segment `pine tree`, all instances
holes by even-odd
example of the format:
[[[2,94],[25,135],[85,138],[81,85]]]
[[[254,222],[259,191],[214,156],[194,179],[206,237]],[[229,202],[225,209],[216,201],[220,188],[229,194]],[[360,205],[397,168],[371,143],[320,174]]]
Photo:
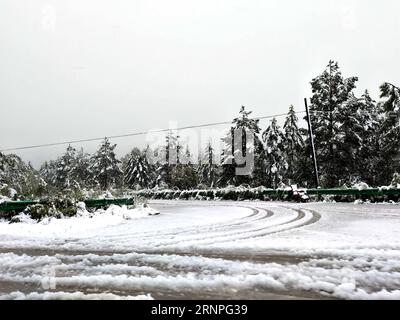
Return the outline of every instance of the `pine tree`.
[[[379,161],[376,156],[379,156],[380,142],[378,138],[380,127],[379,114],[379,110],[367,91],[359,98],[355,97],[352,92],[349,98],[339,109],[338,120],[340,124],[339,130],[340,134],[337,138],[338,143],[336,152],[338,161],[337,166],[341,168],[340,181],[349,184],[361,180],[371,184],[376,184],[376,179],[375,168],[370,165],[372,164],[376,165]]]
[[[69,188],[77,185],[77,181],[75,181],[75,175],[74,173],[76,161],[76,149],[69,145],[66,150],[66,152],[55,161],[54,165],[55,170],[52,183],[53,182],[55,186],[61,189]]]
[[[32,167],[30,163],[26,164],[20,157],[14,154],[6,155],[0,152],[0,190],[3,186],[9,189],[13,189],[20,195],[29,197],[36,196],[40,196],[44,192],[46,185],[45,181],[41,178],[38,172]]]
[[[239,117],[235,118],[232,122],[232,126],[226,136],[222,138],[223,146],[223,150],[221,155],[222,165],[222,171],[219,180],[220,185],[232,184],[236,185],[245,184],[259,185],[263,183],[264,179],[263,166],[263,149],[262,144],[258,136],[260,132],[259,121],[258,119],[250,119],[249,117],[252,112],[246,111],[244,106],[242,106],[239,113]],[[254,163],[250,166],[249,163],[239,164],[236,163],[235,158],[235,153],[239,153],[244,157],[249,157],[254,159]],[[244,175],[237,175],[236,168],[243,168],[247,166],[249,174]],[[240,141],[235,141],[235,132],[241,132],[241,145],[238,145]],[[250,138],[252,138],[254,145],[253,146],[249,145]],[[246,137],[250,133],[252,137]]]
[[[218,180],[218,185],[222,187],[229,185],[233,185],[237,184],[236,171],[236,167],[234,159],[233,139],[234,133],[234,128],[230,128],[229,130],[223,138],[221,138],[222,143],[221,164],[221,172],[220,176]]]
[[[118,183],[122,173],[119,167],[120,161],[116,159],[116,156],[114,150],[117,144],[111,144],[106,137],[98,150],[92,157],[92,165],[91,170],[93,173],[95,182],[104,190],[107,190],[109,187],[114,186]]]
[[[138,148],[134,148],[128,156],[127,155],[126,163],[124,166],[124,182],[128,187],[133,188],[137,187],[146,188],[151,187],[153,178],[152,175],[152,167],[147,158],[147,150],[140,151]]]
[[[382,152],[382,141],[381,137],[382,123],[382,113],[379,105],[372,99],[367,90],[359,100],[359,105],[358,116],[359,114],[361,145],[356,156],[356,165],[353,173],[360,177],[360,180],[365,182],[369,185],[378,186],[385,182],[381,180],[382,174],[382,170],[385,166],[386,161],[384,159]]]
[[[204,154],[199,165],[198,175],[199,177],[199,182],[208,186],[212,188],[217,181],[218,175],[218,166],[216,165],[215,152],[212,146],[211,141],[209,141],[204,151]]]
[[[92,164],[90,155],[84,151],[82,147],[80,151],[76,153],[76,156],[74,166],[72,172],[72,176],[73,178],[77,183],[80,187],[90,187],[94,185],[94,181],[93,180],[94,178],[91,169]]]
[[[340,124],[338,127],[338,134],[336,138],[337,145],[336,147],[337,161],[336,166],[340,168],[340,175],[338,172],[337,177],[340,178],[339,184],[349,183],[357,179],[356,172],[356,167],[360,164],[359,153],[363,143],[364,125],[365,125],[364,120],[363,104],[361,99],[356,98],[352,92],[347,101],[340,106],[339,105],[337,119]]]
[[[66,150],[67,151],[55,160],[52,160],[43,164],[40,169],[40,174],[46,182],[57,189],[62,190],[68,188],[72,186],[77,186],[78,183],[76,179],[78,179],[80,175],[76,172],[76,158],[77,156],[76,151],[73,147],[69,145]]]
[[[380,86],[381,96],[381,98],[386,98],[386,100],[382,103],[383,111],[387,113],[391,113],[392,117],[391,118],[393,122],[393,124],[397,124],[399,119],[400,119],[400,87],[398,87],[390,83],[386,82]]]
[[[0,151],[0,186],[6,183],[6,156],[2,153]]]
[[[174,166],[171,171],[170,184],[171,186],[176,187],[182,190],[191,189],[197,186],[197,180],[196,171],[193,165],[191,158],[191,154],[189,149],[187,145],[185,152],[183,156],[180,155],[181,152],[178,151],[179,162]]]
[[[380,104],[383,114],[381,133],[382,146],[381,151],[381,155],[385,160],[382,170],[382,175],[381,180],[388,181],[394,172],[398,172],[400,168],[399,160],[400,148],[400,88],[390,83],[386,82],[380,86],[381,98],[385,99]]]
[[[192,156],[188,145],[186,145],[185,151],[182,155],[181,152],[182,146],[179,145],[179,152],[178,150],[179,162],[177,163],[188,164],[193,165]]]
[[[156,171],[157,172],[156,185],[164,185],[168,186],[171,185],[171,173],[172,169],[176,166],[176,164],[180,162],[181,151],[181,147],[178,140],[179,137],[169,130],[165,138],[165,144],[160,148],[159,159],[160,160]]]
[[[46,182],[47,183],[53,186],[55,186],[56,177],[55,179],[56,174],[56,170],[55,161],[53,160],[48,161],[50,162],[45,161],[45,162],[41,167],[39,170],[40,175]]]
[[[288,169],[287,163],[284,157],[284,150],[283,146],[284,136],[279,126],[278,126],[276,118],[272,118],[270,126],[263,132],[262,137],[264,144],[266,167],[266,183],[268,187],[276,188],[281,181],[282,183],[283,173]]]
[[[311,99],[310,114],[313,130],[315,137],[315,145],[321,179],[325,187],[337,187],[343,173],[342,168],[339,164],[342,160],[338,151],[338,146],[341,142],[341,137],[343,133],[341,130],[341,107],[346,104],[351,97],[352,90],[355,88],[355,84],[358,79],[357,77],[343,78],[337,62],[329,61],[329,64],[322,74],[312,80],[311,83],[313,95]]]
[[[299,171],[300,163],[300,159],[302,152],[304,148],[304,141],[301,132],[298,127],[298,118],[295,111],[293,106],[290,106],[289,111],[284,124],[283,128],[284,132],[283,141],[283,155],[286,160],[287,164],[287,169],[284,174],[284,179],[291,183],[294,182],[299,182],[300,175]]]

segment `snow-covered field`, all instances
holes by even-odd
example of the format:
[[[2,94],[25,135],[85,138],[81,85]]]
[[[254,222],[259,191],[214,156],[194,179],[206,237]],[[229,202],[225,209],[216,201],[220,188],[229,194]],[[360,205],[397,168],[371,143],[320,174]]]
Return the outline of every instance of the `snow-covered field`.
[[[104,299],[223,298],[232,299],[328,298],[351,299],[400,299],[400,206],[385,204],[352,204],[318,203],[303,204],[264,202],[153,201],[149,205],[162,213],[157,216],[135,213],[128,216],[125,208],[113,207],[103,213],[59,220],[47,220],[38,224],[28,220],[22,223],[10,224],[0,221],[0,299]]]

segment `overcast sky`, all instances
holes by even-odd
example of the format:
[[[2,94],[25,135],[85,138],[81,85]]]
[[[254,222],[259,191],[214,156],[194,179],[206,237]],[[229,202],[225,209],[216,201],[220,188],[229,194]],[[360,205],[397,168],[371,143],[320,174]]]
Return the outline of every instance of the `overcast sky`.
[[[384,80],[400,84],[399,74],[400,68],[400,4],[398,0],[314,0],[203,0],[199,1],[183,0],[61,0],[0,0],[0,149],[42,143],[120,134],[151,129],[168,127],[170,121],[175,121],[178,126],[230,120],[237,114],[241,105],[248,106],[255,117],[286,112],[290,104],[303,109],[303,98],[311,96],[309,81],[321,72],[330,59],[338,60],[345,76],[359,76],[358,94],[367,88],[377,100],[379,86]],[[31,150],[17,153],[37,166],[44,160],[56,157],[66,147],[57,147]],[[132,146],[145,144],[144,137],[116,140],[119,155],[129,151]],[[96,149],[97,143],[84,144],[84,148],[91,152]]]

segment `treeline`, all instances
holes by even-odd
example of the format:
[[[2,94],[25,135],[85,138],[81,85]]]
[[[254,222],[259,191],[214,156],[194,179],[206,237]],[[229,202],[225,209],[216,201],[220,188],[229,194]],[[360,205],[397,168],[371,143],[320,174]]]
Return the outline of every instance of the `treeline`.
[[[176,133],[170,132],[166,134],[164,144],[156,147],[151,150],[149,146],[144,149],[135,148],[119,160],[115,153],[116,145],[105,138],[95,153],[91,155],[81,150],[68,146],[66,152],[54,161],[45,162],[39,171],[40,175],[48,185],[49,189],[58,190],[91,188],[105,190],[112,188],[147,189],[152,188],[188,190],[193,189],[205,189],[235,185],[247,185],[253,187],[263,186],[273,188],[294,182],[297,174],[296,167],[299,154],[305,146],[304,140],[298,125],[298,119],[293,107],[290,108],[282,131],[278,125],[276,119],[272,119],[271,123],[263,132],[260,128],[259,121],[251,118],[251,113],[242,106],[238,117],[233,119],[231,128],[223,139],[223,150],[216,150],[210,141],[199,154],[198,159],[194,159],[187,145],[182,145]],[[236,164],[234,133],[235,129],[247,129],[240,132],[254,135],[251,151],[246,143],[246,137],[243,137],[242,153],[247,156],[251,155],[254,160],[248,175],[238,175],[236,169],[248,164]]]
[[[37,171],[25,164],[15,155],[6,156],[0,153],[0,185],[11,187],[22,193],[35,193],[52,190],[92,188],[104,190],[111,188],[121,188],[140,189],[157,187],[183,190],[196,188],[205,189],[230,185],[275,188],[284,185],[297,184],[304,187],[314,186],[314,178],[309,137],[307,130],[298,126],[298,115],[292,105],[281,128],[274,117],[265,129],[261,128],[259,121],[251,118],[251,112],[242,106],[237,118],[233,119],[231,128],[223,139],[224,145],[221,154],[217,154],[211,143],[204,147],[197,160],[193,161],[189,147],[181,144],[179,138],[171,132],[166,135],[165,143],[154,150],[133,148],[131,152],[121,159],[117,158],[115,152],[116,145],[105,139],[94,154],[90,155],[83,150],[77,150],[71,146],[56,160],[47,162]],[[385,83],[380,87],[381,101],[375,102],[366,90],[359,98],[354,92],[358,77],[343,77],[337,62],[330,61],[324,71],[311,81],[312,94],[310,108],[311,121],[314,135],[319,174],[322,187],[338,187],[355,184],[362,181],[372,186],[389,185],[394,177],[398,181],[400,136],[399,122],[400,114],[400,88],[390,83]],[[238,175],[236,169],[247,165],[235,163],[235,154],[238,150],[234,132],[239,129],[243,130],[243,142],[251,135],[253,146],[249,149],[245,142],[239,148],[244,155],[251,155],[255,160],[248,175]],[[161,152],[166,161],[155,160],[148,157]],[[177,159],[172,165],[170,160],[172,155]]]

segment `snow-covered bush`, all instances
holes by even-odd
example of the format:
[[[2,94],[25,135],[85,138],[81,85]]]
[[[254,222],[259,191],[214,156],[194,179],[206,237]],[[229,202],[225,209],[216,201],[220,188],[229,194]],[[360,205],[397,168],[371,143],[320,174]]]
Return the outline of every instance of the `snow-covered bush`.
[[[139,206],[144,207],[142,206],[146,207],[148,203],[148,202],[147,198],[136,194],[134,197],[134,206],[137,207],[141,207]]]
[[[30,218],[39,221],[47,217],[51,217],[60,218],[62,215],[60,211],[52,204],[35,204],[37,205],[32,205],[27,207],[24,211],[23,213],[26,215],[30,216]],[[16,222],[14,218],[10,221],[12,222]],[[18,217],[17,218],[19,221]]]
[[[15,189],[11,188],[6,184],[2,184],[4,185],[0,185],[0,203],[6,201],[10,201],[16,197],[17,196],[17,192]]]
[[[400,174],[397,172],[396,171],[393,175],[392,181],[391,182],[391,186],[396,188],[400,188]]]
[[[233,201],[242,200],[269,200],[273,199],[282,200],[286,200],[288,194],[285,189],[279,190],[274,190],[263,187],[252,188],[248,185],[234,186],[231,185],[225,188],[207,189],[181,190],[175,190],[167,189],[163,190],[153,189],[148,189],[137,191],[132,191],[132,194],[136,194],[148,199],[159,199],[170,200],[174,199],[189,200],[193,199],[196,200],[235,200]]]
[[[370,188],[368,184],[364,182],[356,182],[358,183],[354,183],[351,187],[358,190],[364,190]]]

